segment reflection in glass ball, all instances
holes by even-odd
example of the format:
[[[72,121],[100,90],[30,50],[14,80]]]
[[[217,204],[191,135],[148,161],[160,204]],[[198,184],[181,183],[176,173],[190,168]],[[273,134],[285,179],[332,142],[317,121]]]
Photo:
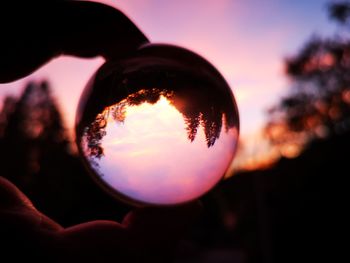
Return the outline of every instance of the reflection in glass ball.
[[[188,50],[168,45],[150,45],[144,47],[127,58],[112,62],[108,62],[99,69],[86,88],[80,102],[77,117],[77,144],[84,161],[96,181],[111,194],[128,202],[136,204],[169,205],[183,203],[197,198],[209,191],[219,182],[232,162],[237,147],[239,124],[237,108],[229,86],[215,68],[202,58]]]

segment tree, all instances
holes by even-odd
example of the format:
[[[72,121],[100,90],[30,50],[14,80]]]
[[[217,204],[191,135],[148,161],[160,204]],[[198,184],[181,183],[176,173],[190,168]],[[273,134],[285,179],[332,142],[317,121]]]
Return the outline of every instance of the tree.
[[[338,34],[331,38],[312,37],[296,56],[286,59],[286,74],[290,78],[292,85],[289,95],[285,97],[275,106],[269,110],[269,114],[270,120],[265,129],[267,137],[269,138],[273,145],[279,147],[282,154],[288,152],[288,150],[298,150],[310,142],[322,138],[332,137],[350,131],[350,39],[347,35],[350,31],[349,19],[350,17],[350,2],[342,2],[328,5],[330,18],[338,22],[340,26]]]
[[[120,81],[116,89],[115,86],[117,82],[113,77],[113,83],[106,82],[108,85],[93,89],[96,90],[103,90],[107,94],[112,94],[116,91],[120,93],[108,96],[112,98],[118,98],[119,100],[106,104],[101,112],[92,111],[88,114],[87,113],[93,106],[91,102],[85,114],[93,116],[82,129],[81,144],[83,150],[87,156],[99,159],[104,155],[104,150],[102,146],[102,140],[106,134],[106,130],[110,117],[117,123],[123,123],[126,118],[126,109],[131,106],[138,106],[144,103],[155,104],[163,97],[181,113],[186,127],[187,137],[190,142],[194,141],[200,127],[204,130],[206,144],[208,148],[214,146],[215,142],[219,139],[221,132],[226,132],[233,127],[238,128],[238,119],[236,109],[230,93],[226,89],[221,90],[216,87],[217,83],[213,83],[205,79],[201,79],[196,76],[189,76],[175,72],[174,74],[154,72],[145,72],[136,72],[128,73],[127,81]],[[92,158],[90,161],[97,165]],[[91,96],[92,98],[100,96]]]
[[[25,192],[38,207],[55,218],[60,214],[64,213],[68,206],[66,205],[71,195],[69,191],[63,192],[62,189],[67,189],[70,184],[69,172],[74,158],[68,151],[70,146],[67,133],[64,127],[61,115],[52,94],[48,83],[44,81],[40,83],[32,82],[27,84],[22,94],[19,98],[9,97],[5,98],[3,107],[0,113],[0,140],[1,175],[9,179],[17,185],[21,190]]]
[[[27,195],[39,210],[64,226],[68,226],[100,218],[115,220],[124,215],[126,208],[105,194],[90,178],[78,155],[71,151],[71,144],[57,104],[52,94],[48,83],[45,81],[40,83],[36,82],[31,82],[26,85],[23,92],[19,98],[9,96],[4,99],[3,106],[0,112],[0,143],[1,175],[13,182]]]
[[[17,99],[10,97],[5,98],[3,108],[0,114],[1,140],[2,147],[1,156],[4,164],[3,171],[8,174],[17,177],[27,178],[26,175],[35,174],[40,170],[40,160],[45,157],[46,152],[53,147],[57,147],[62,149],[62,151],[66,151],[68,146],[68,137],[65,129],[63,126],[62,119],[55,102],[51,94],[49,86],[47,82],[37,83],[32,82],[26,86],[21,97]],[[15,165],[16,162],[24,165]]]

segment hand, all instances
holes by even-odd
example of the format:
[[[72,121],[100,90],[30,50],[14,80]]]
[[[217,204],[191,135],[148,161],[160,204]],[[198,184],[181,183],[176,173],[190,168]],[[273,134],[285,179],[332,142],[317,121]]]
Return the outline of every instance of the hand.
[[[128,214],[121,224],[111,221],[96,221],[85,223],[64,229],[58,224],[35,209],[29,199],[17,188],[4,178],[0,177],[0,229],[1,253],[0,257],[11,256],[11,261],[15,262],[24,256],[27,260],[32,259],[36,262],[104,262],[111,260],[118,262],[169,262],[172,252],[177,240],[194,221],[200,212],[200,205],[196,202],[179,207],[165,208],[145,208],[136,210]]]
[[[55,222],[38,211],[24,194],[6,179],[0,177],[0,259],[10,257],[13,262],[22,257],[29,261],[33,259],[40,262],[103,262],[110,260],[121,262],[168,262],[175,244],[178,239],[193,222],[200,211],[200,205],[196,202],[186,205],[170,208],[142,208],[129,213],[121,224],[111,221],[93,221],[65,229]],[[52,0],[47,3],[19,3],[15,6],[0,4],[0,20],[2,39],[0,43],[0,82],[9,82],[28,75],[53,57],[65,54],[83,57],[91,57],[100,55],[108,59],[124,56],[133,51],[148,40],[133,23],[120,12],[112,8],[99,4],[87,2],[79,2],[57,1]],[[20,24],[11,23],[14,19],[21,19]]]
[[[9,82],[28,75],[52,58],[63,54],[84,57],[102,56],[107,59],[124,56],[133,51],[141,45],[148,42],[146,36],[121,12],[111,7],[93,2],[55,0],[45,1],[34,0],[34,1],[1,1],[0,6],[0,30],[1,34],[0,49],[0,83]],[[12,4],[4,4],[10,2]]]

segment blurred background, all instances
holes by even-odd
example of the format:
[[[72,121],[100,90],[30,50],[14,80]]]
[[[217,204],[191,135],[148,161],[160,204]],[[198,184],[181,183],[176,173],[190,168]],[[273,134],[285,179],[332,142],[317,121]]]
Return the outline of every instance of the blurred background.
[[[275,262],[318,261],[327,253],[338,254],[330,248],[335,239],[329,237],[341,224],[336,220],[344,209],[345,191],[340,190],[348,173],[348,155],[350,144],[350,2],[318,0],[301,1],[253,0],[244,1],[224,0],[161,1],[157,0],[108,1],[99,1],[120,9],[136,23],[152,42],[170,43],[188,48],[204,56],[221,72],[231,86],[237,101],[240,114],[241,125],[239,150],[227,178],[215,189],[203,198],[205,212],[200,221],[180,244],[175,262]],[[0,157],[2,161],[2,175],[8,178],[29,196],[39,209],[63,225],[68,226],[95,219],[121,219],[130,208],[111,199],[91,181],[79,159],[74,142],[74,117],[79,97],[87,81],[103,62],[103,58],[83,59],[60,56],[26,78],[0,86]]]

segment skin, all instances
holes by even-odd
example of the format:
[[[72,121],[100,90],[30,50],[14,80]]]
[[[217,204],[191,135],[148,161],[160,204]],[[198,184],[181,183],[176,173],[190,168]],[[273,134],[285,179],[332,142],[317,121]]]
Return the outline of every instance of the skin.
[[[158,208],[154,207],[139,208],[129,213],[121,223],[110,221],[93,221],[67,228],[64,228],[37,210],[28,198],[12,183],[0,176],[0,251],[4,258],[11,258],[14,263],[18,259],[35,260],[39,262],[150,262],[169,262],[177,241],[195,221],[202,210],[198,201],[179,206]],[[107,60],[126,56],[142,45],[149,42],[145,35],[121,12],[113,8],[98,3],[69,1],[37,1],[6,4],[0,2],[0,32],[1,36],[0,47],[0,83],[10,82],[28,75],[53,58],[64,54],[82,57],[102,56]]]

